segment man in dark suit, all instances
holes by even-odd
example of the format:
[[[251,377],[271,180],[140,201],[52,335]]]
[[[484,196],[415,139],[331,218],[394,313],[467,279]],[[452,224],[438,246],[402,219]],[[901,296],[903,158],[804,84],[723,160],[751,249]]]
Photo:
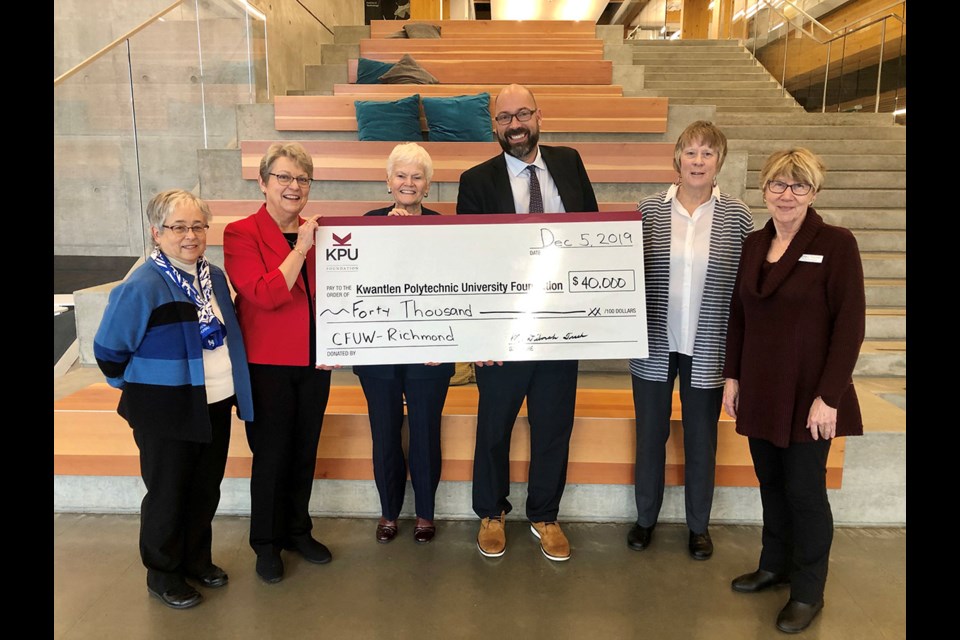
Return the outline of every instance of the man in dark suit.
[[[477,542],[480,553],[487,557],[500,557],[505,551],[504,515],[513,509],[509,501],[509,453],[511,432],[523,401],[527,400],[531,445],[526,514],[531,523],[531,532],[540,539],[542,553],[551,561],[569,560],[570,545],[556,520],[565,483],[570,437],[573,428],[578,361],[555,361],[479,362],[476,374],[479,393],[478,419],[473,478],[473,509],[482,520]],[[577,150],[570,148],[538,145],[542,115],[531,92],[521,85],[509,85],[496,98],[496,133],[504,153],[464,172],[460,179],[457,214],[598,212],[595,194]]]

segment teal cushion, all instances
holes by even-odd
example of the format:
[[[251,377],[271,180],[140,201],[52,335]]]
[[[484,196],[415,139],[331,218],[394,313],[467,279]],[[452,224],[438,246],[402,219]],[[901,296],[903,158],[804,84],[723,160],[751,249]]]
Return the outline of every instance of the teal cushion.
[[[427,97],[423,99],[423,109],[427,121],[430,141],[462,141],[466,142],[483,141],[493,141],[492,122],[489,108],[490,98],[488,93],[484,92],[479,94],[440,98],[431,98]]]
[[[385,73],[393,68],[394,64],[364,58],[360,57],[358,62],[357,75],[357,84],[375,84],[379,83],[379,78]]]
[[[364,141],[410,141],[423,142],[423,137],[421,128],[419,102],[420,94],[414,95],[394,101],[355,101],[355,107],[359,140]]]

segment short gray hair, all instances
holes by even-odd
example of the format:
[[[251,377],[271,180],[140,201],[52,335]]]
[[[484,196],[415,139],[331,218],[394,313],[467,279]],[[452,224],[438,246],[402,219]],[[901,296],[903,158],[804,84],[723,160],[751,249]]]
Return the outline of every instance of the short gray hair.
[[[314,170],[312,159],[310,155],[301,144],[294,142],[288,143],[275,143],[270,146],[260,162],[259,173],[261,180],[266,184],[269,180],[269,174],[273,164],[279,157],[285,157],[290,159],[312,179]]]
[[[426,150],[416,143],[411,142],[396,145],[390,154],[387,160],[386,169],[387,179],[391,178],[397,165],[412,164],[419,165],[423,171],[427,182],[431,181],[433,173],[433,166],[431,157]]]
[[[160,233],[164,231],[163,225],[167,218],[171,214],[180,206],[184,204],[194,204],[201,212],[207,225],[212,222],[212,213],[207,203],[190,192],[182,189],[170,189],[156,194],[147,205],[146,215],[149,225]]]

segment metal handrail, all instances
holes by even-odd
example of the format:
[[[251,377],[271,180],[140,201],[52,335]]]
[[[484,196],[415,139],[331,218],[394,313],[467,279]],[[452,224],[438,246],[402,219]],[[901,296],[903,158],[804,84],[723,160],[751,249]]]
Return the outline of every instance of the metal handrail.
[[[162,17],[181,4],[184,0],[177,0],[166,8],[155,14],[123,35],[119,37],[83,61],[67,71],[54,80],[54,87],[56,87],[64,81],[81,70],[94,62],[114,48],[155,22]]]
[[[875,93],[875,113],[879,111],[881,75],[886,28],[886,19],[894,18],[906,26],[906,19],[895,13],[888,13],[848,31],[846,27],[836,33],[821,24],[797,7],[789,0],[782,2],[787,4],[831,34],[829,39],[822,41],[815,36],[801,27],[794,25],[791,18],[785,15],[778,6],[774,6],[769,0],[759,0],[758,5],[763,4],[783,19],[785,24],[792,26],[819,44],[827,46],[827,58],[824,74],[824,85],[821,108],[821,112],[825,112],[831,46],[833,42],[847,37],[857,32],[882,22],[877,80],[877,89]],[[906,4],[906,0],[901,0],[863,18],[856,20],[852,24],[858,23],[893,7]],[[781,77],[781,85],[786,91],[785,82],[787,47],[784,45],[784,67]]]
[[[834,32],[818,21],[812,16],[805,12],[803,9],[796,5],[790,0],[782,0],[782,4],[787,4],[797,12],[807,18],[813,24],[819,27],[824,31],[831,34]],[[782,17],[789,22],[791,20],[785,14],[779,11],[778,7],[773,6],[768,0],[764,0],[764,4],[775,10]],[[811,38],[816,39],[811,30],[808,34]],[[808,33],[805,30],[804,33]]]
[[[898,19],[905,27],[906,22],[902,17],[894,13],[890,13],[877,18],[870,22],[850,30],[844,30],[835,32],[821,24],[791,3],[789,0],[784,0],[784,3],[789,5],[807,17],[823,29],[832,36],[826,40],[821,41],[820,39],[800,27],[796,27],[792,22],[793,18],[789,17],[782,12],[779,7],[775,6],[768,0],[760,0],[761,3],[779,15],[788,24],[797,28],[803,33],[818,43],[825,45],[890,18]],[[882,10],[883,12],[891,7],[905,4],[905,0],[902,0],[889,6]],[[855,21],[855,23],[869,18],[880,12],[875,13]]]

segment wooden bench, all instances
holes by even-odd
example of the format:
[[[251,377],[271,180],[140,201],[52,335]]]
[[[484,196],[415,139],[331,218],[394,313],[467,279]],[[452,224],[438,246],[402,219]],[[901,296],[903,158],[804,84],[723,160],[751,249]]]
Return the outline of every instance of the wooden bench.
[[[586,84],[609,85],[612,81],[613,62],[608,60],[559,60],[547,58],[514,60],[506,64],[501,60],[459,60],[451,59],[418,61],[421,66],[437,78],[440,83],[449,84],[490,83],[503,85],[514,83],[526,85],[542,83],[546,79],[555,84]],[[348,82],[356,84],[358,59],[349,59],[348,64]]]
[[[545,132],[567,132],[662,133],[667,131],[668,99],[657,97],[579,97],[544,95],[536,100],[545,117],[540,129]],[[335,95],[331,96],[276,96],[274,101],[275,113],[275,128],[280,131],[357,131],[354,97]],[[491,94],[490,102],[491,120],[490,127],[493,128],[492,118],[495,107],[495,94]],[[426,121],[421,111],[421,127],[424,132],[428,130]]]
[[[539,57],[549,56],[558,59],[603,59],[603,40],[577,40],[536,38],[533,42],[528,38],[519,38],[512,40],[502,40],[490,41],[485,40],[421,39],[364,39],[360,41],[360,56],[365,58],[388,61],[398,60],[403,54],[409,54],[416,59],[457,58],[507,56],[512,59],[528,56]]]
[[[206,200],[213,214],[211,226],[207,234],[207,244],[213,246],[222,245],[223,229],[229,223],[248,216],[257,211],[263,203],[261,200]],[[318,201],[310,200],[305,207],[302,215],[307,217],[315,215],[332,216],[361,216],[369,211],[381,208],[389,204],[389,199],[378,201],[346,201],[324,200]],[[636,201],[627,202],[607,202],[599,203],[600,211],[632,211],[636,209]],[[427,207],[445,215],[454,215],[456,211],[456,202],[424,202]]]
[[[595,183],[671,183],[677,178],[673,167],[674,143],[618,142],[575,142],[568,144],[579,151],[591,180]],[[397,142],[333,141],[302,141],[304,148],[311,154],[314,165],[314,180],[364,181],[385,182],[385,162]],[[434,165],[433,182],[458,182],[462,172],[502,152],[498,142],[424,142],[420,144],[430,154]],[[273,141],[241,141],[241,174],[244,179],[257,180],[260,160]]]
[[[340,96],[353,96],[364,99],[375,99],[382,98],[391,99],[417,94],[428,97],[468,95],[485,91],[495,97],[504,87],[504,84],[443,84],[423,85],[401,84],[334,84],[333,94]],[[549,84],[541,85],[532,84],[527,86],[539,100],[542,95],[579,97],[592,96],[617,97],[623,95],[622,85]]]
[[[127,423],[115,413],[120,392],[100,382],[54,403],[54,475],[139,476],[138,451]],[[635,429],[631,390],[579,388],[566,482],[570,484],[634,484]],[[316,478],[359,480],[373,480],[372,446],[365,400],[359,385],[332,387],[317,455]],[[442,480],[448,481],[471,481],[476,424],[477,391],[474,385],[450,388],[443,412],[441,436],[443,456]],[[719,421],[716,476],[716,486],[757,486],[746,438],[735,434],[733,421],[724,413]],[[510,481],[526,482],[529,463],[529,427],[524,406],[514,429],[510,453]],[[674,395],[671,437],[667,444],[666,484],[682,486],[684,469],[682,428],[679,418],[679,397]],[[226,477],[239,478],[250,476],[252,457],[246,439],[243,424],[234,415]],[[834,489],[841,487],[845,442],[843,437],[832,444],[827,464],[827,487]]]
[[[596,28],[592,22],[549,20],[542,21],[472,20],[413,20],[405,21],[381,20],[371,20],[370,25],[371,38],[385,39],[399,31],[406,25],[418,23],[439,26],[441,39],[450,38],[508,39],[549,37],[569,40],[580,39],[596,39]],[[418,39],[403,38],[399,40],[420,40]]]

